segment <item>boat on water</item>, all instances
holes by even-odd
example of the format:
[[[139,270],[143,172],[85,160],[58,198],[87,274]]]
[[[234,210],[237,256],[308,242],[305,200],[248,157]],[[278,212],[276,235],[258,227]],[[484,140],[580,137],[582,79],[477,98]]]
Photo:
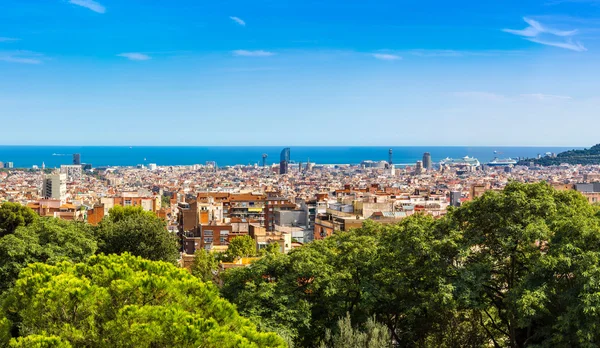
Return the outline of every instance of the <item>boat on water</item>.
[[[473,157],[465,156],[466,157],[455,159],[449,158],[449,157],[440,161],[440,165],[447,165],[450,167],[477,167],[481,164],[480,163],[478,159]]]
[[[517,161],[511,158],[506,158],[504,159],[495,157],[492,161],[491,161],[486,164],[489,166],[503,166],[516,165],[517,163]]]

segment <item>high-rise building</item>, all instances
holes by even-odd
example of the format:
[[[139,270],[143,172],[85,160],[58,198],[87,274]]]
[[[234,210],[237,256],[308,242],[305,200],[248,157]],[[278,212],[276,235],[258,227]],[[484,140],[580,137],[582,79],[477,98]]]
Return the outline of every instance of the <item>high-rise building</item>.
[[[280,156],[280,174],[287,174],[289,170],[290,156],[290,148],[284,148],[281,153]]]
[[[82,165],[61,165],[60,172],[62,174],[66,174],[66,179],[70,182],[81,180],[83,170]]]
[[[81,155],[79,153],[75,153],[74,155],[73,153],[73,165],[81,165]]]
[[[12,169],[14,166],[13,162],[7,162],[4,164],[4,168],[7,168]]]
[[[450,194],[450,205],[455,207],[459,207],[461,204],[461,196],[462,196],[461,192],[457,191],[451,191]]]
[[[431,170],[432,168],[431,154],[429,152],[425,152],[423,156],[423,166],[425,170]]]
[[[67,174],[50,174],[45,176],[42,187],[42,197],[50,199],[56,199],[62,201],[64,201],[67,191],[66,183],[67,179]]]

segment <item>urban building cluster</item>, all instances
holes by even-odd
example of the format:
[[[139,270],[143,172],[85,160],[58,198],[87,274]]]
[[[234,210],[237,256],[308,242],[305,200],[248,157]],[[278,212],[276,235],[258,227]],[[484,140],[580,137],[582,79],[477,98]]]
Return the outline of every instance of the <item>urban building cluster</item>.
[[[225,251],[233,237],[248,235],[255,240],[257,251],[272,243],[277,243],[282,253],[312,241],[325,238],[333,233],[359,227],[368,219],[390,225],[416,213],[423,213],[438,217],[445,214],[449,206],[457,206],[490,190],[501,190],[509,181],[532,182],[546,181],[559,190],[578,190],[592,203],[600,202],[600,166],[580,166],[564,165],[548,167],[516,166],[515,161],[498,159],[482,165],[476,158],[445,159],[434,164],[429,153],[424,154],[422,160],[411,166],[394,166],[392,149],[388,161],[365,161],[355,165],[327,165],[308,162],[298,163],[291,160],[291,150],[287,148],[282,151],[279,163],[266,166],[266,154],[261,166],[240,165],[217,168],[214,162],[189,166],[157,166],[89,168],[82,164],[80,155],[74,154],[72,164],[49,170],[44,165],[38,170],[12,170],[0,172],[0,202],[11,201],[28,206],[41,215],[98,224],[113,206],[138,206],[165,219],[170,230],[181,238],[183,260],[187,259],[199,249]]]

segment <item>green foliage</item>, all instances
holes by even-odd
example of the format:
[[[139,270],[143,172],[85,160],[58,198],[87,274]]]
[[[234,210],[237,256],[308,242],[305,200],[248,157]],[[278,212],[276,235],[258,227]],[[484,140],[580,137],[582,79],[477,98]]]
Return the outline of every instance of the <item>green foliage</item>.
[[[275,242],[273,242],[269,244],[264,248],[260,250],[259,254],[262,256],[269,254],[275,254],[280,253],[280,247],[279,243]]]
[[[38,336],[44,336],[50,341],[64,342],[76,347],[284,347],[284,341],[274,333],[260,333],[250,321],[239,316],[234,306],[219,297],[216,288],[210,283],[204,283],[187,272],[168,263],[151,261],[127,254],[91,256],[85,263],[62,262],[54,266],[38,263],[30,265],[22,271],[18,280],[3,302],[3,310],[11,320],[17,337],[22,337],[21,342],[30,338],[34,342],[43,342]]]
[[[94,254],[98,247],[88,225],[80,222],[72,222],[51,218],[37,219],[32,225],[19,227],[14,233],[0,238],[0,292],[7,290],[17,278],[20,271],[31,263],[39,262],[54,263],[66,260],[71,260],[79,262]]]
[[[159,218],[151,212],[144,211],[141,207],[125,207],[117,206],[109,211],[109,215],[102,220],[95,230],[96,238],[98,239],[99,249],[98,251],[107,254],[121,254],[127,252],[150,260],[161,261],[165,261],[175,263],[179,257],[178,239],[172,233],[167,230],[165,221]]]
[[[7,346],[11,338],[11,328],[12,324],[9,319],[5,317],[1,312],[0,315],[0,346],[5,347],[3,346]]]
[[[391,347],[391,338],[388,330],[386,326],[376,322],[373,318],[369,318],[364,326],[364,329],[354,328],[351,322],[350,315],[349,314],[337,321],[337,331],[333,335],[329,329],[326,330],[325,340],[320,343],[319,348],[344,348],[348,347],[361,348],[384,348]]]
[[[501,192],[489,192],[479,199],[451,212],[443,222],[447,231],[460,236],[461,248],[457,262],[457,294],[462,304],[471,309],[481,318],[481,323],[489,338],[499,346],[520,347],[534,345],[559,347],[588,346],[597,346],[600,342],[598,318],[595,313],[600,303],[592,299],[600,290],[600,286],[593,280],[596,276],[600,259],[600,226],[595,209],[576,191],[556,191],[546,184],[525,184],[511,183]]]
[[[17,203],[5,202],[0,205],[0,237],[13,233],[19,226],[27,226],[33,223],[37,218],[36,213],[31,209],[25,206],[23,206]]]
[[[161,196],[161,206],[164,207],[170,207],[171,203],[171,196],[169,195],[165,195]]]
[[[520,165],[529,165],[530,161],[538,165],[548,166],[553,165],[559,165],[565,163],[575,165],[579,164],[584,165],[596,165],[600,164],[600,143],[588,149],[578,150],[571,150],[560,153],[555,157],[543,157],[539,159],[526,159],[519,162]]]
[[[157,217],[152,212],[146,211],[140,206],[129,206],[125,207],[117,205],[109,210],[109,215],[105,219],[114,223],[119,222],[128,218],[138,217],[140,216],[150,218]]]
[[[223,295],[235,303],[243,314],[252,318],[259,317],[263,325],[279,332],[286,330],[297,346],[314,346],[325,337],[327,330],[336,331],[338,319],[349,313],[351,320],[359,327],[363,327],[374,314],[393,333],[395,340],[406,346],[413,346],[421,339],[428,336],[437,322],[444,323],[444,311],[453,309],[452,287],[445,277],[451,264],[445,256],[448,242],[433,233],[434,220],[428,217],[416,216],[406,220],[397,226],[386,227],[369,222],[361,229],[346,233],[337,234],[324,240],[311,243],[286,255],[277,254],[268,256],[253,263],[252,267],[227,271],[223,277]]]
[[[18,339],[12,339],[9,346],[11,348],[69,348],[73,347],[69,343],[64,341],[59,337],[55,336],[35,335],[30,336],[17,338]]]
[[[243,257],[248,257],[257,255],[255,241],[249,236],[239,236],[234,238],[230,242],[226,253],[230,262],[238,258]]]
[[[195,251],[194,260],[191,269],[192,274],[196,277],[205,282],[209,282],[214,281],[215,277],[216,276],[212,273],[217,270],[218,266],[218,262],[212,253],[210,253],[203,249]]]

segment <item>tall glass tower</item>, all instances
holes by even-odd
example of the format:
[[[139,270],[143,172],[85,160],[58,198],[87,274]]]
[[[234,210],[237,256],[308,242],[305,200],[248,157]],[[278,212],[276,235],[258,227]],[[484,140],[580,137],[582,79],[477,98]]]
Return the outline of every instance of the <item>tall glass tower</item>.
[[[287,174],[290,161],[290,148],[284,148],[281,153],[280,158],[280,174]]]

